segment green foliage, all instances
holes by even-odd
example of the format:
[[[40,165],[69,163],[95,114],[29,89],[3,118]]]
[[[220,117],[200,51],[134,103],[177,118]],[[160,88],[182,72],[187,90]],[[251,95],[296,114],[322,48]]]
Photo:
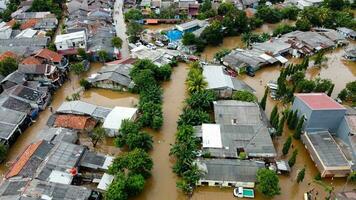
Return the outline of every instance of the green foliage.
[[[300,171],[299,172],[297,176],[297,183],[299,183],[303,181],[305,176],[305,167]]]
[[[320,66],[323,62],[327,61],[327,59],[325,55],[325,52],[323,51],[319,51],[318,53],[317,51],[317,55],[316,53],[314,59],[314,64],[318,66],[318,65]]]
[[[11,57],[6,57],[4,60],[0,61],[0,74],[4,76],[6,76],[10,74],[16,70],[17,70],[18,66],[18,64],[16,60],[17,59],[15,59]]]
[[[283,146],[283,147],[282,151],[283,155],[287,155],[291,146],[292,142],[292,138],[293,137],[289,136]]]
[[[104,63],[105,62],[109,60],[109,56],[107,52],[105,50],[101,50],[99,51],[98,52],[99,60]]]
[[[125,190],[125,179],[124,175],[121,174],[121,175],[115,178],[115,179],[110,185],[105,194],[105,199],[107,200],[111,200],[113,199],[118,200],[126,200],[128,199],[128,195]]]
[[[288,161],[289,166],[292,167],[293,167],[296,161],[296,158],[298,154],[298,149],[295,149],[292,154],[292,155]]]
[[[125,21],[134,20],[139,20],[143,19],[143,16],[141,11],[137,9],[130,9],[125,13],[124,14]]]
[[[248,19],[245,12],[237,9],[235,9],[230,11],[223,17],[222,24],[225,29],[224,30],[224,34],[228,36],[233,36],[238,35],[242,33],[246,32],[250,30],[248,23]]]
[[[117,48],[121,48],[123,43],[122,39],[119,37],[113,37],[111,41],[112,45]]]
[[[324,3],[324,6],[330,9],[335,10],[341,10],[346,7],[349,2],[348,0],[324,0],[323,5]]]
[[[220,62],[222,58],[230,53],[232,51],[229,49],[224,48],[215,53],[214,58],[216,60]]]
[[[292,73],[291,80],[293,81],[294,85],[298,85],[300,81],[304,80],[305,76],[305,72],[303,71],[299,71],[297,72],[293,74]]]
[[[188,92],[192,94],[193,93],[198,92],[202,92],[206,88],[208,84],[205,79],[200,70],[193,70],[189,73],[187,81],[187,84]]]
[[[285,120],[287,118],[283,115],[281,118],[281,120],[279,122],[276,133],[277,136],[281,136],[283,132]]]
[[[287,6],[280,10],[281,13],[284,19],[297,20],[298,15],[300,11],[300,9],[295,6]]]
[[[269,198],[279,194],[281,189],[279,185],[279,179],[277,175],[274,171],[268,169],[262,168],[264,169],[259,169],[257,173],[257,190],[265,196]]]
[[[261,6],[257,9],[256,16],[257,17],[263,20],[264,22],[269,23],[276,23],[280,21],[281,21],[282,17],[283,17],[281,12],[278,10],[274,8],[267,6]]]
[[[183,45],[195,45],[196,43],[196,38],[194,34],[190,32],[185,32],[187,33],[184,33],[182,40]]]
[[[348,180],[352,182],[356,182],[356,171],[354,171],[350,173],[348,177]]]
[[[139,36],[143,30],[143,26],[140,24],[136,22],[135,22],[132,21],[128,23],[127,26],[126,34],[129,36],[129,41],[132,42],[136,42],[139,38]]]
[[[111,199],[120,200],[126,200],[130,197],[135,196],[141,192],[142,192],[145,184],[145,180],[143,176],[138,174],[129,174],[126,176],[122,173],[118,173],[106,192],[104,196],[106,200],[113,200]]]
[[[270,116],[270,122],[272,123],[274,119],[277,115],[278,113],[278,109],[277,105],[275,105],[272,110]]]
[[[279,121],[279,114],[277,113],[275,117],[273,119],[271,123],[272,127],[275,127],[273,128],[278,129]]]
[[[287,117],[287,124],[289,127],[291,123],[293,118],[294,112],[293,110],[289,110],[287,114],[286,113]]]
[[[85,68],[83,64],[80,62],[73,64],[70,66],[70,70],[72,71],[77,75],[79,75],[83,73],[84,71],[85,73]]]
[[[335,84],[332,84],[330,88],[328,89],[327,94],[330,98],[331,96],[331,95],[335,86]]]
[[[249,19],[249,23],[250,27],[252,30],[260,27],[263,25],[263,20],[257,17],[253,17]]]
[[[158,67],[157,71],[156,75],[157,73],[157,79],[165,81],[169,80],[171,76],[172,72],[172,68],[170,64],[165,64],[167,65],[164,65],[160,67]]]
[[[299,81],[298,85],[297,86],[297,90],[302,93],[308,93],[312,92],[315,88],[316,86],[314,81],[312,80],[302,79],[304,80]]]
[[[206,12],[212,9],[212,5],[211,0],[204,0],[200,7],[199,11],[204,13],[205,12]]]
[[[109,173],[111,174],[115,174],[126,171],[126,169],[129,173],[138,174],[139,174],[146,178],[150,177],[151,176],[151,172],[150,172],[153,166],[153,164],[152,160],[149,156],[143,149],[138,149],[138,148],[126,153],[121,154],[115,158],[112,164],[109,168]]]
[[[322,178],[320,172],[318,172],[314,177],[314,179],[318,181],[322,180]]]
[[[249,102],[253,102],[257,101],[257,100],[256,96],[252,93],[248,91],[244,90],[238,90],[240,91],[235,91],[232,96],[232,99],[235,100]]]
[[[216,100],[216,95],[213,91],[209,90],[202,90],[204,91],[192,93],[190,97],[186,99],[186,103],[189,108],[195,110],[207,110],[211,109],[213,100]]]
[[[92,85],[91,84],[90,82],[85,79],[81,79],[79,83],[81,87],[82,87],[86,90],[90,89]]]
[[[268,93],[268,88],[266,88],[264,94],[263,98],[261,100],[260,105],[263,110],[265,110],[266,106],[267,97]]]
[[[210,122],[210,118],[208,113],[204,111],[200,110],[194,110],[186,108],[185,108],[179,118],[178,123],[179,126],[184,125],[190,125],[195,126],[203,124],[201,123],[206,123]]]
[[[3,162],[5,160],[7,153],[8,149],[7,148],[4,144],[0,143],[0,162]]]
[[[295,24],[297,30],[304,31],[309,31],[311,29],[312,25],[309,20],[305,18],[300,18],[302,19],[298,19]]]
[[[50,50],[55,51],[56,51],[56,47],[54,43],[52,42],[50,43],[49,44],[47,48]]]
[[[247,158],[247,154],[244,152],[240,152],[239,154],[239,158],[243,160]]]
[[[97,147],[96,146],[98,142],[103,140],[105,137],[106,133],[105,129],[100,126],[97,126],[99,127],[94,128],[93,132],[89,134],[89,136],[93,145],[93,147]]]
[[[21,23],[17,21],[16,21],[14,25],[12,27],[13,30],[17,30],[20,29]]]
[[[347,83],[345,88],[338,94],[338,98],[339,98],[343,101],[349,101],[353,103],[355,103],[356,101],[356,81],[351,82]]]
[[[144,188],[145,182],[145,180],[143,176],[139,174],[131,174],[133,175],[129,175],[126,180],[126,190],[129,196],[135,196],[142,192]]]
[[[295,131],[293,135],[294,138],[299,140],[301,138],[302,130],[304,122],[304,117],[302,116],[299,120]]]
[[[292,118],[290,122],[290,124],[288,124],[288,128],[291,130],[294,130],[298,124],[298,119],[299,121],[298,116],[298,110],[294,111],[296,112],[293,112]]]
[[[253,43],[261,43],[266,41],[270,39],[270,35],[267,33],[258,34],[249,32],[247,32],[242,34],[242,38],[241,38],[244,43],[248,46]]]
[[[43,12],[50,11],[50,12],[55,14],[58,20],[59,18],[60,20],[62,13],[61,7],[60,3],[55,2],[52,0],[34,0],[31,5],[30,11],[35,12]]]
[[[221,44],[223,41],[222,24],[218,21],[214,21],[206,28],[205,28],[200,37],[204,40],[207,44],[216,46],[217,45]]]
[[[234,5],[231,3],[221,3],[218,8],[218,14],[223,16],[224,15],[225,15],[230,12],[234,11],[236,9]]]
[[[284,34],[294,31],[294,27],[287,24],[281,24],[276,27],[276,28],[273,32],[273,36],[283,35]]]

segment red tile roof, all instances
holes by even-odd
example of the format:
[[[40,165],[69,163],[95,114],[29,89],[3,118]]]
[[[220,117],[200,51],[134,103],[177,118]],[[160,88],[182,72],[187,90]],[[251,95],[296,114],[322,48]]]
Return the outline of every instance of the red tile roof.
[[[69,115],[58,115],[55,120],[55,124],[54,122],[55,127],[59,127],[75,129],[80,130],[85,130],[94,128],[96,124],[96,121],[90,117],[88,116]]]
[[[18,56],[16,54],[10,51],[8,51],[4,52],[4,53],[0,55],[0,61],[2,61],[6,58],[11,57],[11,58],[15,58]]]
[[[5,176],[6,178],[10,178],[19,174],[28,161],[41,144],[42,144],[43,140],[41,140],[28,146],[27,148],[16,161],[11,167]]]
[[[20,29],[23,30],[29,28],[30,28],[36,25],[38,21],[37,19],[30,19],[28,20],[22,24],[21,23]]]
[[[13,27],[13,25],[17,22],[15,21],[17,20],[13,19],[11,20],[5,24],[11,27]]]
[[[158,24],[158,20],[156,19],[146,19],[146,23],[149,24]]]
[[[56,52],[52,51],[48,49],[42,49],[38,51],[35,56],[38,57],[49,60],[53,62],[60,62],[62,58],[62,55],[61,55]]]
[[[28,57],[23,60],[22,60],[21,64],[26,65],[38,65],[43,64],[38,59],[32,56]]]
[[[302,100],[308,107],[314,110],[334,110],[345,109],[345,108],[330,97],[328,96],[324,93],[300,93],[295,95],[298,99]]]

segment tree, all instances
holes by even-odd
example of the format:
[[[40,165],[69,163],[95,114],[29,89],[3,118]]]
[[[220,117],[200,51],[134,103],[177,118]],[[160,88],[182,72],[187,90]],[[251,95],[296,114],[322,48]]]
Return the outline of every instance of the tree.
[[[292,120],[294,113],[294,111],[293,110],[289,110],[287,114],[286,113],[287,117],[287,125],[289,126]]]
[[[158,67],[156,74],[155,72],[157,79],[164,81],[166,81],[170,79],[172,72],[172,68],[170,64],[165,64],[165,65]]]
[[[273,171],[268,169],[262,168],[257,171],[257,190],[264,195],[269,198],[270,198],[276,195],[280,194],[280,190],[279,181],[277,174]]]
[[[260,106],[261,106],[264,111],[266,107],[267,96],[268,94],[268,88],[266,88],[264,94],[263,98],[261,99]]]
[[[322,65],[323,62],[327,61],[327,56],[326,58],[325,53],[324,51],[320,51],[316,53],[314,60],[314,64],[318,66]]]
[[[342,10],[346,5],[347,0],[324,0],[323,4],[327,7],[334,10]]]
[[[299,120],[295,131],[293,135],[294,138],[299,140],[301,138],[302,130],[304,122],[304,118],[302,115]]]
[[[304,180],[305,172],[305,167],[301,170],[300,170],[297,176],[297,183],[299,183],[303,181]]]
[[[229,49],[224,48],[220,50],[216,53],[215,52],[214,59],[219,62],[220,62],[222,58],[230,53],[232,51]]]
[[[70,68],[71,70],[72,71],[77,75],[79,76],[81,73],[85,72],[85,68],[83,64],[84,63],[79,62],[78,63],[72,64]]]
[[[79,83],[81,87],[82,87],[86,90],[91,88],[92,85],[91,84],[88,80],[85,79],[81,79]]]
[[[204,29],[200,37],[204,40],[205,40],[207,44],[214,45],[214,46],[218,45],[223,42],[222,24],[218,21],[213,21],[208,27]]]
[[[298,15],[300,11],[300,9],[298,7],[294,6],[289,6],[285,7],[280,11],[283,17],[283,18],[292,20],[296,20]]]
[[[124,15],[125,21],[134,20],[139,20],[143,19],[143,15],[141,11],[137,9],[129,9]]]
[[[79,48],[77,51],[79,56],[82,58],[80,59],[87,60],[88,60],[89,57],[85,50],[83,48]]]
[[[0,143],[0,163],[4,161],[6,157],[7,153],[7,149],[8,150],[6,146],[4,144]]]
[[[300,18],[302,19],[298,19],[296,22],[295,26],[297,30],[304,31],[309,31],[312,26],[312,25],[309,21],[309,20],[305,18]]]
[[[240,91],[233,92],[232,99],[235,100],[249,102],[253,102],[257,101],[257,100],[256,96],[252,93],[248,91],[244,90],[238,90]]]
[[[54,43],[52,42],[50,42],[47,48],[50,50],[55,51],[56,51],[56,47]]]
[[[199,72],[195,72],[189,77],[187,81],[188,89],[188,90],[191,94],[195,92],[200,92],[204,90],[207,86],[208,84],[205,80],[204,76]]]
[[[273,36],[283,35],[284,34],[294,31],[294,27],[287,24],[282,24],[278,25],[276,29],[273,32]]]
[[[270,117],[270,122],[272,123],[274,119],[277,115],[278,113],[278,109],[277,105],[275,105],[272,110]]]
[[[276,9],[268,6],[260,6],[257,10],[256,17],[257,17],[268,23],[275,23],[279,22],[282,18],[282,14]]]
[[[328,89],[327,94],[330,98],[331,96],[331,95],[335,86],[335,84],[332,84],[330,88]]]
[[[356,81],[351,82],[347,83],[345,88],[338,94],[338,98],[339,98],[343,101],[349,101],[353,103],[355,103],[356,101]]]
[[[89,133],[89,137],[91,138],[92,145],[93,143],[93,147],[96,147],[97,143],[102,140],[103,140],[106,134],[106,132],[104,128],[100,127],[96,127],[90,135]]]
[[[271,123],[272,127],[275,127],[273,128],[278,129],[279,121],[279,113],[277,113],[275,117],[274,117],[272,122]]]
[[[184,33],[182,40],[183,45],[192,45],[196,44],[196,38],[194,34],[190,32],[185,32],[187,33]]]
[[[293,137],[289,136],[283,146],[283,147],[282,151],[283,155],[287,155],[291,146],[292,142],[292,138]]]
[[[121,154],[115,158],[112,164],[109,168],[109,173],[112,174],[116,174],[127,170],[129,172],[136,174],[140,174],[144,177],[146,178],[150,177],[151,173],[152,172],[150,172],[153,166],[153,162],[149,155],[142,149],[135,149],[131,151]]]
[[[126,191],[125,190],[125,178],[123,174],[122,173],[119,175],[117,175],[113,182],[110,185],[105,193],[105,200],[113,200],[111,199],[120,200],[126,200],[128,199],[128,195]]]
[[[129,37],[129,41],[132,42],[136,42],[139,38],[139,36],[143,30],[143,26],[140,24],[136,22],[130,22],[127,24],[127,28],[126,33]]]
[[[291,80],[293,81],[294,85],[298,85],[299,82],[303,80],[304,80],[305,76],[305,72],[303,71],[299,71],[291,75]]]
[[[142,192],[144,188],[145,182],[145,180],[143,176],[139,174],[129,174],[126,180],[125,190],[129,196],[135,196]]]
[[[236,9],[232,3],[221,3],[218,8],[218,14],[223,16],[224,15],[225,15],[230,12],[234,11]]]
[[[210,120],[209,114],[207,112],[199,110],[194,110],[186,108],[185,109],[184,107],[183,112],[180,116],[179,120],[178,121],[178,126],[185,125],[190,125],[195,126],[200,125],[203,123],[208,123]]]
[[[186,103],[191,109],[196,110],[207,110],[211,108],[212,106],[213,101],[217,100],[216,99],[216,94],[211,90],[204,90],[200,92],[196,92],[192,93],[188,99],[186,99]]]
[[[293,167],[296,161],[296,158],[298,154],[298,149],[296,149],[294,150],[292,155],[288,161],[289,166],[292,167]]]
[[[210,11],[208,10],[212,9],[212,5],[211,0],[204,0],[200,7],[199,11],[204,13],[205,12]]]
[[[290,124],[288,125],[289,129],[294,130],[298,124],[298,110],[296,110],[293,114]]]
[[[109,59],[109,57],[108,53],[104,50],[99,50],[101,51],[98,51],[99,60],[104,63]]]
[[[281,136],[283,132],[285,120],[286,118],[287,117],[283,115],[280,121],[279,122],[276,133],[277,136]]]
[[[331,88],[333,84],[330,79],[324,79],[316,78],[315,83],[315,87],[313,91],[316,92],[326,92]]]
[[[111,41],[112,45],[116,48],[120,49],[122,46],[123,42],[121,38],[119,37],[113,37]]]
[[[132,132],[126,135],[126,143],[130,150],[132,150],[136,148],[140,148],[145,150],[147,151],[153,148],[153,141],[152,136],[151,136],[146,132],[141,131],[141,132],[136,133]]]
[[[304,80],[299,81],[298,85],[297,86],[297,90],[302,93],[309,93],[313,91],[314,91],[314,90],[316,86],[315,82],[312,80],[302,79]]]
[[[6,76],[10,74],[16,70],[17,70],[18,66],[18,64],[16,60],[14,58],[10,57],[6,57],[3,61],[0,61],[0,74],[4,76]]]

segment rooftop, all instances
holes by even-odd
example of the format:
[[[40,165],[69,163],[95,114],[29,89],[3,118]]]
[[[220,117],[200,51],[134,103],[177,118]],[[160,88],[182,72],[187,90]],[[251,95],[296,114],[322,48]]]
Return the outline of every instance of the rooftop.
[[[91,129],[95,127],[96,122],[95,120],[88,116],[81,116],[68,114],[64,114],[62,115],[57,115],[56,120],[55,118],[54,126],[57,127],[67,128],[79,130]]]
[[[330,97],[328,96],[324,93],[298,93],[300,94],[295,94],[296,98],[297,98],[304,102],[310,109],[315,110],[345,110],[345,108]]]
[[[105,119],[108,114],[110,113],[111,109],[99,106],[82,101],[78,101],[80,100],[76,101],[69,101],[63,102],[56,112],[59,113],[73,114],[82,115],[86,115],[91,116],[96,118]]]
[[[345,157],[345,156],[331,135],[328,131],[317,131],[313,132],[307,132],[303,135],[310,144],[312,145],[313,149],[324,166],[329,167],[336,167],[351,166]],[[303,142],[305,142],[304,139]]]
[[[117,130],[119,130],[121,126],[122,120],[127,119],[132,119],[135,114],[136,114],[137,110],[137,108],[121,107],[115,107],[107,116],[103,124],[103,128]]]
[[[200,179],[204,181],[204,180],[209,181],[224,181],[245,182],[256,182],[256,174],[259,168],[264,167],[254,161],[247,160],[227,159],[202,159],[197,161],[198,167],[205,172]]]
[[[58,35],[57,35],[55,39],[55,43],[64,42],[64,41],[76,38],[81,38],[86,37],[85,31],[80,31],[76,32],[66,34]]]
[[[45,48],[40,50],[33,56],[37,57],[41,57],[40,58],[46,59],[53,62],[60,62],[62,59],[62,55],[58,54],[58,53],[48,49]]]

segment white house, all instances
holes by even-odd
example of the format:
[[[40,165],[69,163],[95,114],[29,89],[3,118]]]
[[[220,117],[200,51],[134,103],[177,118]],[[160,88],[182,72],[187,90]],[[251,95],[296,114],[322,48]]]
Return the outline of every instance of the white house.
[[[0,39],[9,39],[11,37],[12,29],[11,27],[6,24],[6,22],[1,22],[0,25]],[[1,7],[0,9],[1,11]],[[1,3],[1,0],[0,1]]]
[[[135,120],[137,116],[137,112],[138,110],[137,108],[121,107],[115,107],[107,116],[103,124],[103,128],[106,129],[107,134],[109,137],[113,137],[119,134],[119,130],[121,126],[123,120],[127,119],[130,120]]]
[[[67,34],[57,35],[54,42],[58,51],[61,52],[66,51],[75,50],[79,48],[87,49],[87,37],[85,31],[79,31],[77,32],[69,33]]]

